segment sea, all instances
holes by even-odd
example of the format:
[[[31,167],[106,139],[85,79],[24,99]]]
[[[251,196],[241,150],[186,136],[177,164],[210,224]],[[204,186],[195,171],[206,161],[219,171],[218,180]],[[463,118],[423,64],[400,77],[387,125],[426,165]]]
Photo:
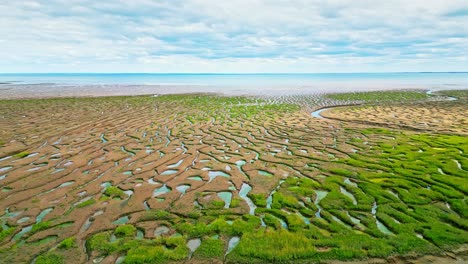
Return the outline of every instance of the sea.
[[[216,93],[230,95],[275,95],[316,94],[400,89],[445,90],[468,89],[468,72],[402,72],[400,73],[306,73],[288,74],[268,73],[243,74],[179,73],[0,73],[0,98],[58,97],[63,96],[84,96],[162,94],[191,93]]]

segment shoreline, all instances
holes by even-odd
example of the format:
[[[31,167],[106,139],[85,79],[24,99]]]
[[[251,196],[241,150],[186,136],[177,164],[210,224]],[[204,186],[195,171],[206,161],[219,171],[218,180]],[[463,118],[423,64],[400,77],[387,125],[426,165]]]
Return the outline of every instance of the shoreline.
[[[262,97],[283,96],[299,95],[304,96],[317,96],[325,94],[342,93],[413,90],[420,91],[434,90],[438,91],[443,90],[463,90],[468,88],[464,86],[453,87],[453,86],[442,87],[418,86],[382,85],[375,85],[359,86],[355,84],[348,86],[321,86],[318,84],[313,86],[291,85],[287,86],[276,85],[272,86],[264,85],[250,85],[246,86],[224,85],[133,85],[122,84],[102,85],[97,84],[83,85],[61,85],[48,83],[26,84],[11,83],[9,84],[0,84],[0,100],[9,99],[35,99],[58,98],[78,98],[97,97],[120,96],[134,96],[180,94],[205,93],[211,93],[226,96],[258,96]]]

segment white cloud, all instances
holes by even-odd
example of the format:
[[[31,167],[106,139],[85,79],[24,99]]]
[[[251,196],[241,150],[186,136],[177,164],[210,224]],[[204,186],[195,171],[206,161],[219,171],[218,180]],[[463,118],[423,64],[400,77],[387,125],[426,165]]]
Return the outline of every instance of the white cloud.
[[[461,12],[468,9],[468,2],[459,0],[447,1],[426,0],[355,1],[281,0],[240,0],[224,1],[206,0],[166,1],[136,0],[131,1],[53,0],[7,1],[0,3],[0,58],[0,72],[46,71],[90,72],[138,71],[155,72],[290,72],[395,71],[441,71],[468,70],[466,59],[468,55],[468,17]]]

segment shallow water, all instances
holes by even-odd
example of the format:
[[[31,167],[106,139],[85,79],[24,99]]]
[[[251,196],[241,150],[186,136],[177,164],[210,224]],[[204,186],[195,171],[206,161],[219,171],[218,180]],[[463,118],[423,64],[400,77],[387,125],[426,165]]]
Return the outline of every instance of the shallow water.
[[[176,187],[176,191],[177,190],[183,194],[185,194],[187,190],[192,186],[189,185],[180,185]]]
[[[166,186],[166,184],[163,185],[163,186],[157,189],[156,188],[154,192],[153,193],[153,197],[156,197],[169,192],[172,190]]]
[[[353,182],[348,178],[347,177],[344,181],[344,183],[354,187],[357,187],[357,184]]]
[[[271,205],[273,200],[273,196],[276,191],[280,188],[282,184],[285,180],[280,180],[277,186],[276,187],[270,194],[267,198],[266,201],[267,205],[265,206],[269,209],[271,209]]]
[[[112,223],[118,225],[119,225],[128,223],[129,219],[129,217],[128,216],[125,216],[121,217]]]
[[[19,224],[27,222],[30,220],[30,217],[24,217],[17,220],[18,225]]]
[[[190,251],[189,258],[190,259],[192,255],[201,244],[201,239],[197,238],[196,239],[192,239],[187,242],[187,247],[188,247]]]
[[[50,213],[53,209],[54,208],[48,208],[46,209],[45,209],[42,211],[41,212],[36,218],[36,223],[40,223],[46,215]]]
[[[345,195],[351,199],[354,205],[357,205],[357,201],[352,193],[349,192],[344,188],[340,186],[340,189],[341,193]]]
[[[209,170],[208,175],[210,179],[209,182],[210,182],[216,178],[216,177],[220,176],[229,178],[230,176],[230,175],[224,172],[220,171],[210,171]]]
[[[174,168],[179,167],[182,162],[185,160],[183,159],[174,164],[168,165],[167,168]]]
[[[225,255],[227,255],[237,246],[240,241],[240,238],[236,236],[234,237],[233,237],[229,240],[228,244],[228,248]]]
[[[178,170],[167,170],[163,172],[162,171],[161,175],[170,175],[178,173]]]
[[[103,143],[107,143],[108,141],[105,137],[105,135],[103,134],[101,134],[100,137],[101,142]]]
[[[116,261],[115,264],[122,264],[124,262],[125,258],[125,256],[119,256]]]
[[[389,235],[393,234],[387,227],[378,220],[376,220],[376,224],[378,229],[383,233]]]
[[[270,177],[274,175],[268,172],[269,171],[262,170],[258,170],[258,173],[263,176],[267,176]]]
[[[154,235],[158,237],[159,236],[160,236],[169,232],[171,230],[167,227],[165,226],[161,226],[157,228],[156,228],[154,232]]]
[[[32,225],[24,228],[12,238],[13,241],[17,241],[23,237],[23,235],[31,231],[32,229]]]
[[[251,199],[247,196],[248,194],[252,189],[252,188],[249,184],[245,183],[243,183],[239,192],[239,196],[246,201],[250,209],[249,212],[250,215],[254,215],[255,213],[256,206]]]
[[[231,192],[219,192],[218,191],[217,196],[225,202],[225,204],[224,208],[227,209],[229,208],[231,203],[232,197],[233,196]]]
[[[203,178],[200,176],[190,176],[192,177],[188,177],[187,179],[197,181],[203,181]]]
[[[12,166],[8,166],[0,168],[0,172],[4,172],[9,170],[13,168]]]
[[[297,212],[297,214],[307,225],[310,224],[310,219],[299,212]]]
[[[311,116],[317,118],[323,119],[325,117],[323,117],[319,114],[324,111],[330,109],[328,108],[324,108],[317,110],[311,113]]]
[[[324,198],[325,198],[328,193],[327,191],[316,190],[314,191],[316,194],[316,198],[314,202],[315,205],[317,206],[318,210],[315,214],[316,217],[318,218],[322,218],[321,215],[322,208],[320,207],[319,202]]]

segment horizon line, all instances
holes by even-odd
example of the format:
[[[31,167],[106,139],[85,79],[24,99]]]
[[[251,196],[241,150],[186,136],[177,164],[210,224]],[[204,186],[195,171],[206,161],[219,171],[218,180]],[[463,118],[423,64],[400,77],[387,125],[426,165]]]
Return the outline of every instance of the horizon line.
[[[253,72],[249,73],[235,72],[227,72],[223,73],[209,72],[0,72],[0,75],[30,74],[44,75],[47,74],[75,74],[79,75],[92,74],[112,75],[121,74],[134,74],[163,75],[167,74],[178,75],[290,75],[313,74],[384,74],[391,73],[398,74],[419,73],[423,74],[428,73],[455,73],[453,74],[462,73],[468,73],[468,71],[390,71],[386,72]]]

